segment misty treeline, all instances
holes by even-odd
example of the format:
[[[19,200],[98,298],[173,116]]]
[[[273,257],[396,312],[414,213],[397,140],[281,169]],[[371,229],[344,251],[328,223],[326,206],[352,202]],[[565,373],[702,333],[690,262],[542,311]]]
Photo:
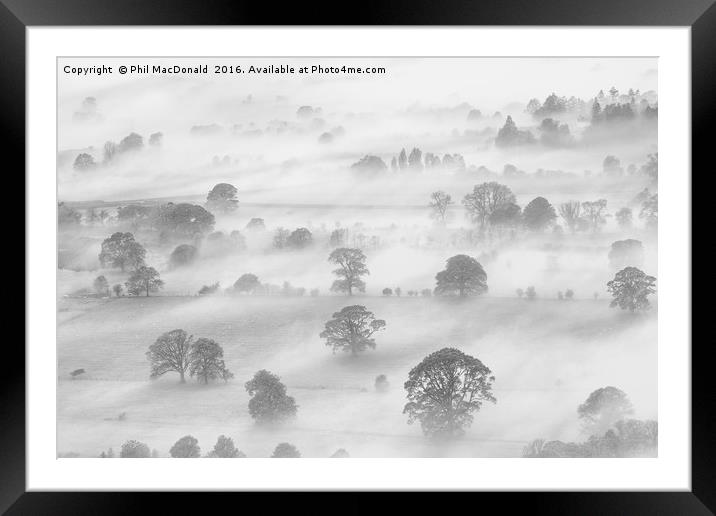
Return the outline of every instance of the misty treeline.
[[[606,386],[592,392],[584,402],[577,407],[577,415],[582,427],[582,433],[588,437],[584,442],[564,442],[556,440],[550,441],[541,438],[533,440],[524,448],[522,456],[528,458],[606,457],[653,457],[657,456],[658,436],[658,422],[654,420],[641,420],[630,418],[634,411],[633,406],[625,392],[613,386]]]
[[[468,129],[449,138],[450,149],[409,134],[376,150],[371,146],[340,153],[342,164],[334,170],[363,203],[379,205],[384,197],[375,196],[375,187],[426,182],[410,193],[427,222],[423,227],[387,220],[384,227],[371,227],[364,221],[314,224],[309,217],[292,216],[278,223],[269,207],[257,209],[251,191],[234,156],[213,156],[211,179],[201,178],[205,195],[114,202],[59,202],[60,268],[94,272],[77,296],[106,298],[109,307],[150,305],[140,299],[159,293],[225,297],[240,308],[253,296],[313,297],[332,294],[339,304],[321,312],[322,327],[314,332],[315,346],[347,358],[326,357],[356,371],[376,349],[388,349],[397,314],[384,307],[409,304],[404,298],[427,298],[418,304],[449,307],[504,290],[505,278],[496,272],[498,253],[524,243],[540,250],[582,245],[604,256],[598,279],[610,296],[610,306],[634,314],[648,310],[657,285],[644,263],[645,246],[655,239],[658,222],[658,153],[641,150],[622,162],[625,141],[654,132],[659,111],[655,93],[611,89],[586,100],[552,94],[543,100],[531,99],[522,112],[506,110],[487,116],[473,106],[459,106]],[[288,388],[268,363],[248,363],[236,377],[225,365],[241,363],[222,335],[195,336],[181,328],[142,339],[151,380],[170,375],[182,384],[192,377],[197,386],[172,386],[178,396],[193,389],[219,396],[233,388],[222,384],[239,380],[250,398],[244,406],[226,399],[232,411],[250,415],[257,427],[289,430],[310,400]],[[419,425],[425,437],[434,442],[451,442],[465,435],[484,405],[500,402],[493,388],[495,373],[480,359],[448,340],[440,341],[411,361],[409,373],[368,375],[377,396],[401,390],[404,423]],[[631,419],[634,410],[625,394],[613,386],[595,390],[577,410],[585,438],[583,442],[535,440],[525,448],[524,457],[591,456],[648,456],[656,451],[656,422]],[[294,112],[298,123],[281,120],[228,126],[211,122],[189,127],[191,142],[206,141],[219,135],[250,138],[307,132],[324,153],[351,137],[320,108],[303,104]],[[132,132],[96,148],[69,152],[75,177],[86,178],[119,170],[141,155],[152,161],[171,146],[174,133]],[[509,306],[524,307],[547,297],[570,303],[600,295],[560,277],[549,281],[549,292],[531,275],[522,282]],[[544,167],[544,160],[526,166],[519,153],[529,149],[552,156],[556,151],[587,149],[599,141],[598,170],[579,173]],[[207,452],[193,435],[184,435],[160,456],[245,458],[226,431]],[[401,247],[437,251],[440,261],[425,269],[421,280],[407,278],[398,259],[385,263],[383,251]],[[277,276],[276,267],[247,260],[257,256],[269,260],[303,258],[322,275],[310,282]],[[501,172],[467,162],[475,159],[466,148],[486,143],[495,152],[509,153],[509,158],[500,157]],[[157,457],[161,454],[141,441],[126,441],[117,455],[112,449],[101,452],[103,457]],[[87,98],[73,118],[81,122],[100,119],[95,98]],[[298,446],[282,441],[266,457],[301,457]],[[208,273],[188,289],[171,284],[199,269]],[[72,364],[71,379],[86,379],[93,373],[89,363]],[[91,250],[92,261],[65,260],[76,248]],[[280,162],[280,173],[306,165],[297,158]],[[320,306],[310,299],[295,299],[296,306]],[[605,186],[622,190],[616,203]],[[626,315],[618,320],[631,324],[641,318]],[[488,359],[499,375],[505,364]],[[331,457],[349,457],[341,447]],[[390,270],[377,280],[376,267]],[[395,191],[398,204],[409,198]],[[240,102],[249,105],[256,101],[250,95]],[[474,301],[475,312],[479,317],[481,301]],[[563,191],[548,188],[580,185]],[[374,189],[372,194],[359,189],[366,185]],[[178,323],[192,332],[193,323]],[[250,215],[242,209],[253,203]],[[609,227],[619,228],[612,238]]]
[[[185,435],[177,440],[168,451],[171,458],[247,458],[246,454],[237,448],[232,438],[221,434],[211,450],[203,456],[201,452],[201,448],[197,439],[191,435]],[[128,440],[121,446],[118,456],[111,447],[99,455],[100,458],[157,458],[162,456],[158,450],[152,449],[145,443],[135,440]],[[287,442],[279,442],[271,453],[270,458],[301,458],[301,453],[296,446]],[[350,458],[349,453],[343,448],[339,448],[328,458]]]
[[[216,219],[210,209],[221,215],[237,211],[239,204],[237,187],[227,183],[218,183],[208,194],[204,205],[169,202],[157,205],[130,204],[118,207],[113,218],[105,210],[92,214],[87,221],[116,225],[118,230],[103,241],[98,259],[101,267],[118,269],[129,274],[127,281],[110,286],[95,285],[95,290],[120,295],[125,291],[131,295],[148,295],[164,287],[157,269],[146,264],[147,249],[135,240],[135,234],[140,235],[148,245],[164,247],[180,241],[166,259],[170,270],[191,265],[203,257],[227,256],[247,252],[246,235],[264,234],[268,232],[264,219],[255,217],[246,224],[243,233],[237,229],[228,234],[221,231],[213,231]],[[598,234],[612,216],[622,230],[634,228],[635,210],[645,230],[655,231],[658,224],[658,194],[652,194],[647,187],[635,195],[629,204],[610,214],[607,199],[571,200],[553,206],[545,197],[537,196],[523,207],[519,205],[510,187],[495,180],[474,185],[472,191],[463,195],[461,201],[468,227],[448,228],[447,223],[455,216],[456,204],[451,194],[441,190],[432,193],[426,203],[437,226],[447,237],[446,244],[456,246],[468,244],[509,242],[530,234],[540,234],[550,230],[558,239],[565,233]],[[321,248],[334,248],[328,260],[334,263],[345,262],[335,253],[360,253],[364,258],[353,262],[365,264],[363,250],[379,249],[385,245],[376,235],[370,236],[339,227],[329,232],[323,229],[319,235],[304,226],[292,229],[277,227],[270,236],[270,244],[264,251],[283,252]],[[253,273],[248,271],[227,291],[301,296],[310,291],[304,287],[294,287],[288,280],[281,285],[261,283]],[[351,271],[344,264],[335,272],[339,275],[350,274],[332,285],[330,291],[365,292],[365,283],[361,280],[354,284],[353,280],[366,272]],[[58,207],[60,228],[70,229],[82,225],[82,215],[61,202]],[[644,174],[657,179],[658,157],[654,153],[641,168]],[[620,161],[612,155],[604,159],[604,174],[620,174]],[[213,283],[198,290],[203,295],[219,292],[219,284]],[[410,295],[429,295],[426,288],[408,291]],[[383,287],[383,295],[399,294],[401,290]],[[310,295],[318,295],[319,288],[311,288]]]

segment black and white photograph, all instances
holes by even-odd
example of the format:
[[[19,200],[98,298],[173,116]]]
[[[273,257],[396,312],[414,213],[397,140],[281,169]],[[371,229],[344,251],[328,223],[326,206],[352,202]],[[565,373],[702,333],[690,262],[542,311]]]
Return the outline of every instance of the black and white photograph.
[[[236,57],[58,57],[57,66],[56,457],[60,458],[658,458],[658,300],[659,60],[654,57]]]

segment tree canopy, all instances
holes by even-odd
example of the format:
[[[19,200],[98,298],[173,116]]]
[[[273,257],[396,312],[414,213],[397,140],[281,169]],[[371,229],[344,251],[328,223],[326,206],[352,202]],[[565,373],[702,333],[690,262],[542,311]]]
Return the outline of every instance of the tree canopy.
[[[444,348],[429,355],[410,371],[408,378],[404,385],[408,400],[403,412],[409,416],[408,424],[419,421],[425,435],[433,438],[446,439],[458,437],[464,434],[464,429],[472,424],[473,418],[472,412],[479,411],[484,401],[497,402],[492,393],[493,375],[489,368],[478,359],[453,348]]]
[[[493,212],[503,206],[516,203],[516,199],[510,188],[506,186],[493,181],[475,185],[472,192],[464,197],[462,201],[472,221],[479,224],[481,228],[486,227]]]
[[[193,340],[193,336],[188,335],[187,332],[181,329],[175,329],[161,335],[149,348],[146,355],[150,363],[151,368],[150,377],[154,379],[168,372],[175,372],[179,373],[181,382],[185,383],[185,373],[189,369],[191,362],[189,356]]]
[[[523,209],[523,218],[525,226],[529,229],[535,231],[541,231],[548,227],[556,218],[556,214],[552,205],[543,197],[536,197]]]
[[[277,445],[270,458],[300,458],[301,455],[298,449],[292,444],[286,442],[282,442]]]
[[[334,352],[339,351],[350,352],[355,355],[369,348],[374,349],[376,345],[373,335],[384,328],[386,324],[384,320],[375,318],[374,314],[361,305],[350,305],[332,315],[332,319],[326,322],[324,331],[320,332],[320,337],[326,339],[326,345],[332,347]]]
[[[189,354],[189,372],[192,377],[196,376],[199,381],[208,384],[209,380],[220,379],[227,381],[234,376],[226,367],[223,358],[223,348],[216,341],[206,338],[200,338],[192,343]]]
[[[132,233],[116,232],[102,242],[99,260],[103,267],[119,267],[123,272],[128,268],[136,269],[144,265],[146,251],[142,245],[136,242]]]
[[[339,279],[334,281],[330,291],[337,292],[344,292],[351,296],[354,290],[361,292],[365,292],[365,283],[360,277],[370,274],[366,264],[366,257],[360,249],[342,247],[333,250],[329,256],[328,261],[339,266],[332,271]]]
[[[150,457],[150,450],[148,446],[144,443],[134,440],[129,440],[124,443],[121,448],[120,453],[120,458],[146,458]]]
[[[266,370],[259,370],[252,379],[245,384],[245,389],[251,397],[248,408],[251,416],[258,423],[265,423],[269,424],[282,422],[295,416],[298,408],[293,397],[287,395],[286,387],[276,375]]]
[[[238,192],[237,188],[230,184],[226,183],[219,183],[213,187],[207,196],[206,208],[212,212],[228,213],[237,209],[239,201],[236,197]]]
[[[621,390],[612,386],[607,386],[593,391],[583,403],[579,405],[577,412],[586,432],[591,433],[605,432],[608,429],[617,421],[629,415],[633,414],[633,406],[627,395]]]
[[[200,458],[200,448],[198,444],[198,440],[194,437],[190,435],[182,437],[171,447],[170,452],[171,457],[176,458]]]
[[[133,272],[125,284],[128,292],[132,295],[137,296],[144,294],[149,297],[150,292],[156,292],[163,287],[164,283],[159,277],[158,271],[152,267],[142,265]]]
[[[224,435],[220,435],[217,440],[217,442],[212,450],[207,455],[208,458],[246,458],[245,454],[236,448],[233,439]]]
[[[656,278],[648,275],[636,267],[627,267],[617,272],[613,280],[607,282],[607,290],[612,294],[613,298],[610,304],[611,307],[616,307],[633,312],[640,310],[647,310],[650,306],[647,296],[656,292],[655,286]]]
[[[239,292],[254,293],[261,285],[257,276],[253,274],[249,273],[245,273],[237,279],[233,286],[235,291]]]
[[[435,295],[456,295],[463,297],[482,294],[488,291],[487,282],[487,275],[480,263],[475,259],[466,255],[457,255],[448,259],[445,270],[439,272],[436,276],[436,280],[437,284],[435,290]]]

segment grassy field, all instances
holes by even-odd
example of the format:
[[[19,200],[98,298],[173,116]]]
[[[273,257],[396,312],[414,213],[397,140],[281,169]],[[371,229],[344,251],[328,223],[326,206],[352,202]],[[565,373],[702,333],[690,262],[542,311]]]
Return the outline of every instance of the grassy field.
[[[158,296],[99,300],[60,299],[57,335],[58,389],[58,452],[94,456],[112,446],[116,453],[126,439],[142,440],[164,457],[176,439],[189,433],[197,437],[204,453],[209,451],[220,434],[229,435],[249,457],[266,457],[281,440],[295,444],[304,456],[326,457],[342,446],[354,457],[395,456],[519,456],[525,443],[534,438],[581,440],[575,408],[596,388],[612,384],[627,392],[636,406],[636,418],[656,418],[657,369],[656,308],[646,315],[634,316],[609,308],[607,300],[527,300],[488,297],[462,302],[435,298],[381,297],[221,297],[211,298]],[[402,385],[410,368],[431,352],[446,346],[456,347],[482,360],[496,375],[494,387],[497,403],[483,406],[464,439],[447,448],[430,444],[422,435],[419,425],[408,426],[401,409],[406,401]],[[235,374],[234,381],[206,386],[195,383],[179,384],[175,374],[151,382],[145,351],[161,333],[180,327],[195,336],[213,338],[223,346],[227,365]],[[377,335],[377,348],[357,357],[334,355],[318,336],[327,318],[347,304],[362,304],[388,323],[385,331]],[[297,420],[279,429],[257,429],[249,416],[244,382],[262,367],[280,375],[299,405]],[[377,374],[386,374],[392,386],[387,393],[377,393],[372,385]],[[83,378],[72,380],[68,373],[80,367],[87,371]],[[126,420],[116,419],[124,411]]]

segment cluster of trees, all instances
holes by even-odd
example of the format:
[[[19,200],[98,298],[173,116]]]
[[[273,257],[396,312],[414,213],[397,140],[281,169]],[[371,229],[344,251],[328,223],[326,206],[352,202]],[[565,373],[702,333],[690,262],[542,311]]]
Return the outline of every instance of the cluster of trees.
[[[292,231],[281,227],[280,227],[275,230],[273,241],[273,246],[277,249],[291,249],[298,250],[306,248],[313,244],[313,236],[310,230],[304,227],[300,227]]]
[[[409,290],[405,293],[410,297],[416,297],[420,296],[427,297],[431,297],[433,294],[433,290],[426,288],[419,291],[417,290]],[[399,286],[394,289],[387,287],[382,290],[382,295],[388,297],[392,296],[395,292],[396,297],[400,297],[402,293],[402,290]]]
[[[499,231],[507,229],[514,230],[521,227],[531,231],[540,232],[553,225],[557,217],[555,209],[545,197],[537,197],[528,203],[523,210],[516,202],[516,197],[508,186],[492,181],[473,186],[473,191],[463,197],[462,203],[471,221],[483,232],[493,230]],[[579,220],[591,227],[598,228],[605,220],[602,212],[606,206],[606,200],[581,203],[574,201],[560,205],[560,213],[570,228],[576,228]],[[448,211],[453,202],[451,196],[442,191],[432,192],[429,205],[432,216],[443,225],[447,219]]]
[[[508,115],[503,127],[499,129],[498,133],[495,140],[495,144],[499,147],[509,147],[535,143],[536,140],[533,134],[528,130],[520,130],[515,123],[510,115]]]
[[[456,153],[451,154],[445,153],[442,158],[438,155],[429,152],[424,155],[421,149],[414,147],[408,155],[403,147],[397,156],[393,156],[390,163],[390,170],[393,172],[408,171],[419,172],[425,169],[466,170],[466,163],[464,157]],[[366,155],[358,161],[350,166],[351,169],[364,175],[367,174],[374,175],[387,171],[388,167],[383,159],[378,156],[372,155]]]
[[[133,152],[138,151],[144,148],[144,138],[137,133],[133,132],[121,139],[119,144],[112,141],[107,141],[103,146],[102,164],[106,165],[112,163],[121,155]],[[92,170],[98,166],[94,156],[88,153],[84,152],[77,155],[73,164],[75,170],[83,171]],[[155,132],[150,135],[148,142],[150,146],[156,147],[161,146],[163,139],[163,134],[160,132]]]
[[[186,374],[196,378],[200,383],[208,384],[210,380],[221,379],[226,382],[234,376],[226,367],[223,358],[223,349],[214,339],[202,338],[196,339],[180,328],[162,334],[149,348],[146,355],[150,363],[150,378],[157,378],[169,372],[179,373],[180,382],[184,383]]]
[[[123,272],[129,269],[131,274],[125,284],[128,293],[133,296],[144,295],[148,297],[151,292],[157,292],[165,283],[160,279],[160,275],[156,269],[145,264],[146,251],[143,246],[136,241],[132,233],[116,232],[102,242],[99,258],[101,266],[109,268],[119,268]],[[106,289],[109,296],[108,283],[105,288],[106,278],[100,276],[95,281],[95,290]],[[111,287],[117,297],[121,296],[123,288],[120,283]]]
[[[172,458],[201,458],[201,449],[197,439],[191,435],[186,435],[177,440],[170,449],[169,453]],[[246,458],[247,456],[235,446],[233,439],[224,435],[220,435],[212,449],[203,458]],[[135,440],[129,440],[122,445],[119,456],[121,458],[156,458],[160,456],[157,450],[150,450],[146,444]],[[281,442],[275,448],[270,457],[275,458],[300,458],[301,454],[295,445],[287,442]],[[349,453],[343,448],[339,448],[329,458],[346,458],[350,457]],[[99,458],[115,458],[114,451],[110,447],[107,452],[103,451]]]
[[[188,203],[177,203],[170,202],[157,206],[151,206],[132,204],[118,208],[117,213],[118,223],[130,226],[135,232],[141,229],[158,231],[163,239],[177,238],[182,239],[200,237],[211,232],[215,223],[214,215],[201,206]]]
[[[578,407],[577,411],[583,433],[590,436],[587,441],[580,443],[556,441],[548,441],[537,439],[529,443],[523,450],[523,457],[535,458],[582,457],[632,457],[655,456],[658,442],[658,422],[651,420],[637,420],[628,417],[634,413],[632,404],[627,395],[621,390],[611,385],[596,390],[590,394],[585,402]]]

